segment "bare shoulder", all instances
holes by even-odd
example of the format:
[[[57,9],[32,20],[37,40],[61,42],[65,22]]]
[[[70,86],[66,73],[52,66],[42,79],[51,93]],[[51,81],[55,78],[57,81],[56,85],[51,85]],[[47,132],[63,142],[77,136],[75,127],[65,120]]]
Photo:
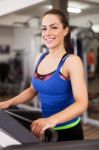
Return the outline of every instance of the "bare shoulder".
[[[76,55],[72,54],[70,54],[67,60],[68,63],[72,63],[76,62],[81,63],[82,61],[80,57]]]
[[[78,64],[82,64],[82,61],[80,57],[76,55],[72,54],[70,54],[65,62],[66,63],[68,63],[70,65]]]
[[[72,54],[70,54],[66,60],[64,66],[65,64],[66,68],[70,69],[68,70],[72,69],[75,70],[73,69],[83,68],[83,63],[80,57],[76,55]]]

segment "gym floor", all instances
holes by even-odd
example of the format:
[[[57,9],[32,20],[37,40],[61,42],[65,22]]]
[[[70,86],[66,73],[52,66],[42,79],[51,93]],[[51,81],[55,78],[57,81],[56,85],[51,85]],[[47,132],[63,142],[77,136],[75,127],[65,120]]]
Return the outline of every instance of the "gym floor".
[[[99,127],[93,126],[89,124],[85,124],[84,126],[83,124],[84,137],[86,139],[99,139]]]

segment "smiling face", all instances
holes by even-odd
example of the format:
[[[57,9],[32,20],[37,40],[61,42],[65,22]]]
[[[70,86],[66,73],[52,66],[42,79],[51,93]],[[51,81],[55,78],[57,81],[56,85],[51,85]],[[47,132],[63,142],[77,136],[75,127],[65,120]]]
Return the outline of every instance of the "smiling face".
[[[65,28],[64,30],[63,25],[60,20],[60,18],[56,15],[50,14],[48,14],[44,16],[42,20],[42,35],[43,41],[44,41],[46,46],[50,49],[56,49],[60,47],[64,47],[64,35],[65,37],[68,32],[68,28]]]

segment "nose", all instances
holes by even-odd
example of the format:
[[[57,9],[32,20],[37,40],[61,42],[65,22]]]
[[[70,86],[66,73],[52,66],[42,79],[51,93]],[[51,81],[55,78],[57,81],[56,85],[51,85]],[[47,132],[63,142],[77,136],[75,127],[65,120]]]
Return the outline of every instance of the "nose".
[[[47,28],[45,32],[45,36],[46,34],[47,36],[51,34],[51,32],[49,28]]]

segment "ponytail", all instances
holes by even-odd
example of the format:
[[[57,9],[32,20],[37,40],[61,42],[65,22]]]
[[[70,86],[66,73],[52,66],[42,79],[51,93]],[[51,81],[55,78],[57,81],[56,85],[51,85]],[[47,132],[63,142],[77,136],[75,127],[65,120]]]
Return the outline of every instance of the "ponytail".
[[[73,54],[74,52],[74,51],[71,40],[71,34],[69,30],[68,34],[64,37],[64,46],[67,53]]]

